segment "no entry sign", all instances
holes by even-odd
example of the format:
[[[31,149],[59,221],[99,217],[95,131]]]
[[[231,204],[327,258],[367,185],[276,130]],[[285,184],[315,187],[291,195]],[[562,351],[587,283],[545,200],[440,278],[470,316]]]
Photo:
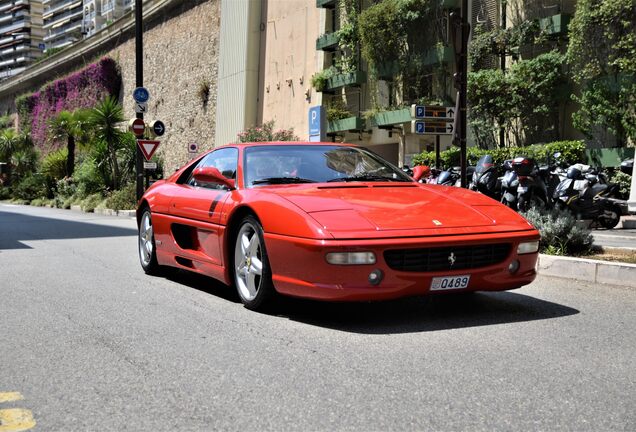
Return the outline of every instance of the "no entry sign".
[[[142,119],[135,118],[130,120],[129,125],[130,130],[132,131],[135,136],[139,137],[143,137],[146,127],[145,123],[143,119]]]

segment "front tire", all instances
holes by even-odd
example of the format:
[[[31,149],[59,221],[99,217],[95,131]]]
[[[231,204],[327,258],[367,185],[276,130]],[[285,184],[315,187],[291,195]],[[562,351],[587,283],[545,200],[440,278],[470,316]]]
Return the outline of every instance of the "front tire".
[[[160,270],[156,255],[156,245],[155,243],[151,212],[149,208],[145,207],[142,214],[139,225],[138,238],[138,247],[140,262],[142,268],[146,274],[155,275],[159,274]]]
[[[234,257],[234,282],[241,301],[246,308],[253,310],[263,309],[275,294],[270,267],[264,241],[263,230],[257,219],[252,216],[247,216],[241,223],[235,240]]]

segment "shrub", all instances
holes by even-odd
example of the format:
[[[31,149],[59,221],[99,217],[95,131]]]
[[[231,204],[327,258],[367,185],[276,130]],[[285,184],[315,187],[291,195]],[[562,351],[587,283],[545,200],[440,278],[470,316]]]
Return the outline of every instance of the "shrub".
[[[100,193],[96,193],[90,195],[83,200],[82,200],[80,204],[81,208],[84,212],[94,212],[95,208],[99,206],[104,200],[104,196]]]
[[[589,229],[583,228],[577,225],[577,220],[567,210],[563,210],[556,208],[550,210],[533,208],[521,214],[541,232],[540,251],[550,254],[557,255],[583,255],[591,253],[591,249],[593,244],[593,238]]]
[[[64,178],[68,174],[66,173],[68,152],[67,148],[62,148],[47,155],[42,162],[42,173],[54,181]]]
[[[281,129],[274,131],[274,120],[266,122],[261,126],[251,127],[240,133],[238,135],[239,142],[253,142],[276,141],[297,141],[300,139],[294,134],[293,129]]]
[[[493,158],[494,163],[501,166],[506,159],[511,159],[517,156],[523,156],[532,157],[540,163],[552,160],[554,153],[559,152],[561,153],[560,159],[568,163],[585,162],[585,153],[586,145],[581,141],[574,140],[572,141],[559,141],[543,144],[536,144],[525,147],[510,147],[494,149],[481,149],[477,147],[471,147],[467,148],[467,157],[470,164],[475,164],[479,158],[485,154],[490,154]],[[460,163],[460,149],[457,147],[453,147],[440,153],[441,162],[444,167],[458,166]],[[424,152],[413,157],[413,165],[435,165],[435,152]]]
[[[106,200],[104,204],[106,208],[107,208],[119,211],[120,210],[124,210],[135,209],[137,205],[136,194],[136,184],[129,184],[122,189],[118,191],[114,191]]]
[[[39,198],[46,198],[48,193],[48,189],[46,180],[44,176],[40,174],[29,174],[23,178],[13,186],[13,197],[20,200],[29,201]]]
[[[619,189],[619,198],[624,199],[628,199],[630,193],[631,185],[631,180],[632,176],[629,175],[620,171],[616,171],[611,177],[610,182],[618,185]]]
[[[105,189],[104,179],[102,173],[98,168],[95,162],[92,158],[88,158],[82,161],[75,171],[73,178],[76,185],[76,193],[82,198],[95,193],[102,193]]]

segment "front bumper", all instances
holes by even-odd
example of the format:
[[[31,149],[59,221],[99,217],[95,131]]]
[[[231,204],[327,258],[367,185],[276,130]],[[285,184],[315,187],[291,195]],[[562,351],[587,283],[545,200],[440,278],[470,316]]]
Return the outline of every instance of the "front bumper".
[[[522,242],[539,240],[539,233],[533,229],[518,232],[482,235],[466,235],[370,240],[320,240],[302,239],[270,234],[264,235],[275,289],[282,294],[299,297],[335,301],[355,301],[382,300],[410,296],[430,294],[431,279],[438,277],[470,275],[470,283],[466,289],[434,292],[495,291],[514,289],[530,283],[535,279],[538,253],[517,255],[517,245]],[[397,249],[480,245],[507,242],[512,245],[509,255],[499,263],[480,268],[427,272],[400,271],[391,269],[384,259],[384,250]],[[376,264],[346,266],[329,264],[324,257],[328,252],[371,251],[376,255]],[[369,273],[379,269],[383,275],[382,281],[374,286],[369,281]],[[519,269],[512,273],[507,269],[513,260],[519,260]]]

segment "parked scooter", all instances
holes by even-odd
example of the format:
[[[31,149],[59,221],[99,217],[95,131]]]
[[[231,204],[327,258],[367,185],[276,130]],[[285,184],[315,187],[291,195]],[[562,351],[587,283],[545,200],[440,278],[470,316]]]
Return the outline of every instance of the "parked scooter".
[[[566,179],[562,180],[554,192],[555,205],[562,208],[566,208],[574,214],[577,219],[591,220],[605,228],[610,229],[615,227],[620,220],[620,216],[624,212],[622,203],[618,200],[605,197],[603,194],[607,189],[606,185],[599,184],[595,185],[591,185],[589,181],[583,174],[579,168],[575,166],[571,166],[567,171]]]
[[[633,159],[628,159],[621,162],[620,168],[622,172],[632,176],[633,172],[633,165],[634,159],[632,158]]]
[[[459,167],[453,167],[440,173],[436,180],[436,184],[440,185],[451,186],[458,186],[460,181],[461,172]]]
[[[519,180],[517,174],[512,167],[512,160],[505,160],[503,165],[505,172],[504,176],[500,179],[501,187],[501,202],[513,210],[517,210],[517,192],[519,184]]]
[[[551,197],[548,196],[547,186],[534,159],[525,157],[518,157],[512,160],[512,169],[516,172],[519,182],[517,190],[517,207],[519,211],[526,211],[531,207],[541,207],[550,208],[552,205]]]
[[[501,195],[501,183],[497,176],[497,171],[491,155],[484,155],[479,159],[475,168],[469,188],[472,190],[477,191],[494,199],[499,200]]]

